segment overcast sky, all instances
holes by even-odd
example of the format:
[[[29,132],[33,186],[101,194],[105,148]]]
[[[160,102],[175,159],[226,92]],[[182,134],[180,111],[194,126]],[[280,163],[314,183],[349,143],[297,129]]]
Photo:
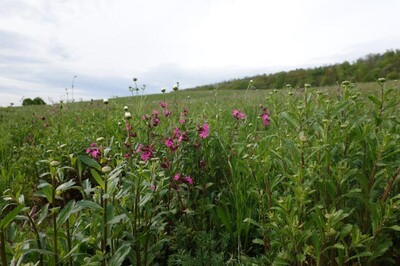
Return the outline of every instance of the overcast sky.
[[[138,78],[138,85],[147,84],[147,93],[159,93],[162,86],[169,90],[177,80],[184,88],[257,74],[270,73],[298,67],[310,67],[354,60],[370,53],[382,53],[389,49],[400,49],[400,1],[395,0],[229,0],[58,0],[0,0],[0,106],[20,105],[22,97],[40,97],[48,103],[67,99],[67,91],[71,99],[71,87],[74,82],[74,97],[75,101],[130,95],[128,87],[133,85],[132,77]]]

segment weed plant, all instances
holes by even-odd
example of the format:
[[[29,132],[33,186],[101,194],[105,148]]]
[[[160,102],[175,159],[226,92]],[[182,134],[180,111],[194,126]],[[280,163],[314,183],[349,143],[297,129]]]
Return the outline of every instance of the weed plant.
[[[335,87],[314,89],[308,84],[298,90],[288,86],[284,89],[267,91],[254,89],[257,85],[252,83],[238,91],[180,91],[178,83],[171,92],[157,95],[133,95],[138,85],[131,89],[132,97],[79,103],[56,104],[51,106],[8,107],[0,109],[0,187],[4,193],[1,201],[0,242],[1,265],[292,265],[398,265],[400,261],[400,147],[399,92],[396,84],[381,79],[376,83],[365,88],[346,81]]]

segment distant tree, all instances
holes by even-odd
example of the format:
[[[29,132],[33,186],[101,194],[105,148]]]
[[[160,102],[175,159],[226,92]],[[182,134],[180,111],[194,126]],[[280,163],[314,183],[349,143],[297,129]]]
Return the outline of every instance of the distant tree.
[[[46,105],[45,101],[39,97],[37,97],[33,99],[34,104],[37,105]]]
[[[23,106],[26,106],[33,105],[33,100],[30,98],[24,98],[23,102],[22,103]]]
[[[22,103],[23,106],[36,105],[46,105],[46,104],[43,99],[39,98],[41,97],[37,97],[32,100],[31,98],[25,98]]]

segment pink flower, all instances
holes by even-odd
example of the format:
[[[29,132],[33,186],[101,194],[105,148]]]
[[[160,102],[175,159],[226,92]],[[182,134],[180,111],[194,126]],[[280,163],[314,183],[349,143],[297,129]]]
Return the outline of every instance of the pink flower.
[[[199,127],[198,126],[199,137],[203,139],[207,137],[208,137],[209,133],[209,125],[206,123],[204,123],[203,126]]]
[[[179,173],[178,173],[172,178],[176,181],[177,181],[181,178],[181,174]]]
[[[179,137],[180,133],[180,129],[179,128],[175,128],[173,135],[173,139],[175,139]]]
[[[265,127],[269,125],[270,124],[270,120],[269,115],[268,113],[265,113],[261,115],[262,121],[263,119],[263,124]]]
[[[184,118],[181,118],[179,121],[180,124],[184,124],[186,122]]]
[[[238,110],[236,109],[235,108],[232,112],[233,117],[239,120],[239,119],[243,119],[246,118],[246,115]]]
[[[184,182],[188,184],[193,184],[193,180],[190,176],[186,176],[184,179]]]
[[[132,126],[128,123],[126,123],[126,131],[128,131],[132,130]]]
[[[164,109],[169,105],[165,102],[166,101],[162,102],[159,103],[162,108]]]
[[[163,111],[164,116],[167,117],[172,113],[168,110],[166,109],[165,109]]]
[[[153,151],[151,147],[149,146],[145,148],[142,148],[142,151],[141,158],[143,161],[147,161],[152,158],[153,158]]]
[[[189,141],[188,132],[186,131],[182,133],[179,135],[179,137],[178,141],[180,142],[185,141]]]
[[[99,148],[98,148],[96,143],[93,143],[89,145],[91,146],[86,149],[86,153],[91,155],[95,160],[99,160],[101,156],[101,152]]]
[[[174,143],[173,139],[169,138],[167,138],[166,142],[165,140],[165,145],[170,148],[174,145]]]
[[[160,119],[158,117],[154,117],[153,120],[153,127],[158,126],[160,122]]]

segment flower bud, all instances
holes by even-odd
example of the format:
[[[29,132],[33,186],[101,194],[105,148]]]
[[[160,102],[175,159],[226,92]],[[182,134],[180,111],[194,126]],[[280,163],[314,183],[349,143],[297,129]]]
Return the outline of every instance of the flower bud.
[[[110,166],[105,166],[101,169],[102,173],[108,173],[112,171],[110,170],[112,170]]]
[[[130,119],[132,116],[130,112],[125,112],[125,117],[126,119]]]

